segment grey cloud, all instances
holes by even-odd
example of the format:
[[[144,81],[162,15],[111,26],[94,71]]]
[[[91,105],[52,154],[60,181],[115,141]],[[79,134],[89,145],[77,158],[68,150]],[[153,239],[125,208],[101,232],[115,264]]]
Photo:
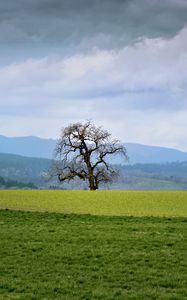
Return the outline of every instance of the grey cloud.
[[[94,0],[90,1],[86,0],[37,0],[28,1],[24,0],[10,1],[0,1],[0,39],[1,43],[8,43],[12,39],[13,43],[17,42],[34,43],[36,44],[45,43],[56,45],[60,45],[64,47],[71,46],[75,47],[84,40],[93,41],[91,46],[106,47],[119,47],[133,40],[143,36],[152,37],[160,37],[158,36],[170,37],[183,28],[187,22],[187,7],[186,2],[181,0],[176,1],[172,0],[158,1],[142,0],[140,4],[140,0],[101,0]],[[108,41],[106,44],[106,39],[97,39],[98,34],[108,37]],[[4,33],[6,25],[6,36]],[[86,47],[86,42],[83,46]]]
[[[187,103],[186,99],[187,93],[186,85],[187,81],[187,76],[186,72],[187,64],[186,46],[187,28],[170,40],[162,39],[139,41],[135,46],[124,47],[118,51],[101,51],[97,50],[87,55],[74,55],[70,57],[53,59],[49,57],[39,59],[30,59],[24,62],[10,65],[0,69],[0,79],[1,99],[6,98],[5,106],[10,107],[16,107],[16,112],[20,105],[24,107],[32,109],[33,104],[39,107],[39,112],[43,111],[40,107],[44,107],[53,102],[58,103],[64,100],[72,100],[76,102],[82,99],[85,103],[94,101],[98,103],[104,99],[115,104],[119,114],[121,103],[123,108],[127,110],[134,109],[141,111],[179,111],[187,108]],[[1,103],[1,108],[5,105]]]

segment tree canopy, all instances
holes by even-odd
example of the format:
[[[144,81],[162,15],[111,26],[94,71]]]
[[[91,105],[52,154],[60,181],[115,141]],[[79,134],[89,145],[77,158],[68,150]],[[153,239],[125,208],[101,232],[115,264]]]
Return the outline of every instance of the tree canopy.
[[[55,150],[55,161],[50,173],[53,176],[57,176],[60,182],[70,181],[76,177],[80,179],[88,182],[90,190],[98,190],[100,183],[108,183],[113,181],[116,176],[118,176],[118,172],[111,164],[109,158],[110,156],[119,154],[127,158],[126,148],[116,140],[112,139],[111,134],[106,130],[101,127],[97,127],[93,122],[89,121],[83,123],[77,123],[71,124],[64,128],[63,128]]]

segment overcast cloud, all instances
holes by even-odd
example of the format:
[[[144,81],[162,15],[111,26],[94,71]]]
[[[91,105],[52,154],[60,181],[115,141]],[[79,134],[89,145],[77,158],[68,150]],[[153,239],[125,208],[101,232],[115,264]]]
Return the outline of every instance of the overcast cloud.
[[[136,142],[148,144],[173,147],[187,151],[186,127],[187,123],[187,0],[181,0],[140,0],[105,0],[101,1],[97,0],[50,0],[33,1],[20,0],[14,1],[1,0],[0,6],[0,133],[8,136],[35,135],[54,138],[58,136],[61,127],[75,121],[93,119],[96,123],[104,126],[124,142]]]

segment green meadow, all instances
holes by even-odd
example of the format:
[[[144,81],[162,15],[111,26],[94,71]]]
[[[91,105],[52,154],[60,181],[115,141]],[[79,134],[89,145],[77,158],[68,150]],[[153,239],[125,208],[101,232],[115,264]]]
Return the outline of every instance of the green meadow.
[[[81,299],[136,300],[146,299],[165,300],[183,300],[187,298],[187,192],[138,192],[106,191],[91,192],[87,191],[0,191],[0,299],[39,300]]]

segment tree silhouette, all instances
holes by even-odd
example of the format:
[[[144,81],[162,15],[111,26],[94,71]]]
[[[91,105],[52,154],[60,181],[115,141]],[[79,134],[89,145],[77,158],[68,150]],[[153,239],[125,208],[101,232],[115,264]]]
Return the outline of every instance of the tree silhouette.
[[[113,155],[120,154],[127,158],[125,146],[119,144],[119,140],[113,140],[110,133],[101,127],[97,127],[90,121],[83,123],[77,123],[71,124],[63,129],[55,150],[55,160],[53,166],[50,171],[51,176],[57,176],[60,182],[68,182],[76,177],[88,182],[90,190],[97,190],[100,183],[108,183],[113,181],[115,177],[119,175],[117,170],[109,163],[109,157]]]

